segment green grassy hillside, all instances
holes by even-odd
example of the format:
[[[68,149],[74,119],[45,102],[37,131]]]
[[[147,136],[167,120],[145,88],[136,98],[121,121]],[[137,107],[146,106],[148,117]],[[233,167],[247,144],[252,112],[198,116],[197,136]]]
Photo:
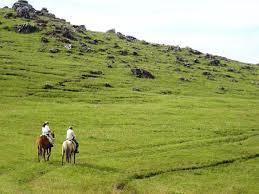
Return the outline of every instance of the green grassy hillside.
[[[0,12],[0,124],[1,128],[0,187],[0,193],[166,193],[259,193],[259,133],[258,66],[246,64],[213,55],[204,54],[190,48],[181,48],[173,46],[153,44],[111,31],[106,33],[85,30],[52,16],[39,15],[31,19],[19,18],[13,9],[3,7]],[[41,132],[41,125],[45,120],[49,120],[51,129],[55,130],[56,140],[50,161],[38,163],[35,141]],[[80,143],[80,153],[77,157],[77,164],[61,166],[61,147],[68,125],[72,125]],[[132,72],[134,68],[145,69],[156,78],[150,79],[136,77]],[[31,24],[32,33],[21,33],[21,24]]]

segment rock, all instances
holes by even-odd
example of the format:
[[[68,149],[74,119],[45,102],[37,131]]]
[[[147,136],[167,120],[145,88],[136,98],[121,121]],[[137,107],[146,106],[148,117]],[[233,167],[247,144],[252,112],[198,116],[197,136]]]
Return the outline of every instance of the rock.
[[[83,52],[89,52],[93,51],[93,49],[87,46],[85,43],[81,42],[80,43],[80,47],[81,45],[80,51]]]
[[[138,39],[132,36],[126,36],[126,40],[131,42],[136,40]]]
[[[88,41],[88,43],[96,45],[100,42],[96,39]]]
[[[46,20],[45,20],[40,19],[36,20],[36,23],[38,27],[43,28],[47,26],[48,21]]]
[[[184,63],[183,65],[186,67],[190,68],[191,66],[191,64],[189,63]]]
[[[198,59],[194,59],[194,63],[200,63],[200,61]]]
[[[18,2],[14,3],[15,4],[11,7],[17,12],[17,16],[20,17],[21,17],[25,18],[30,19],[35,17],[35,14],[36,10],[32,7],[33,6],[29,4],[28,1],[22,0],[18,0]]]
[[[76,38],[74,36],[72,31],[68,28],[64,27],[63,29],[62,27],[62,36],[68,39],[72,40],[76,40]]]
[[[176,56],[176,62],[185,62],[185,61],[182,57]]]
[[[133,53],[131,53],[135,56],[138,56],[139,55],[137,51],[133,51]]]
[[[219,60],[218,59],[214,59],[210,61],[210,65],[215,66],[220,66],[221,65]]]
[[[107,64],[108,69],[109,68],[113,68],[114,67],[110,64]]]
[[[50,41],[45,37],[41,37],[41,42],[44,43],[48,43]]]
[[[9,12],[9,13],[4,14],[4,18],[7,19],[13,18],[14,17],[13,13]]]
[[[137,92],[141,92],[141,89],[135,87],[133,88],[132,89],[132,90]]]
[[[72,47],[72,44],[66,44],[64,47],[69,51],[71,51]]]
[[[55,15],[51,13],[50,14],[47,8],[43,8],[39,11],[36,11],[35,14],[40,16],[44,16],[48,17],[55,18]]]
[[[132,68],[131,70],[132,74],[139,78],[142,78],[153,79],[156,77],[153,75],[148,71],[143,69],[137,68]]]
[[[122,39],[126,39],[126,36],[119,32],[115,33],[117,34],[118,38]]]
[[[195,55],[201,55],[202,53],[200,51],[192,49],[192,48],[187,47],[188,52]]]
[[[53,89],[54,87],[54,85],[50,83],[45,83],[43,87],[41,88],[46,89]]]
[[[108,83],[105,83],[104,86],[108,88],[112,88],[112,85]]]
[[[226,70],[229,72],[236,72],[235,68],[231,67],[230,67]]]
[[[116,31],[113,27],[113,29],[107,30],[106,33],[114,33],[115,35]]]
[[[201,74],[207,76],[212,76],[212,73],[207,71],[206,71]]]
[[[182,81],[189,82],[190,82],[190,79],[183,77],[178,78]]]
[[[28,23],[24,23],[26,24],[18,25],[17,25],[14,27],[16,32],[21,33],[26,33],[24,34],[33,33],[39,30],[37,27]]]
[[[121,47],[117,44],[119,43],[114,43],[114,48],[119,48]]]
[[[107,58],[110,59],[115,59],[115,56],[111,55],[107,55]]]
[[[73,25],[73,26],[77,32],[81,33],[85,33],[87,31],[85,25]]]
[[[99,70],[90,70],[89,72],[90,74],[99,75],[103,75],[103,72]]]
[[[57,48],[53,48],[49,49],[50,53],[59,53],[61,51]]]
[[[124,56],[128,55],[128,52],[125,48],[124,50],[120,50],[119,53]]]
[[[170,46],[165,50],[168,52],[172,51],[175,52],[181,51],[181,48],[178,46]]]

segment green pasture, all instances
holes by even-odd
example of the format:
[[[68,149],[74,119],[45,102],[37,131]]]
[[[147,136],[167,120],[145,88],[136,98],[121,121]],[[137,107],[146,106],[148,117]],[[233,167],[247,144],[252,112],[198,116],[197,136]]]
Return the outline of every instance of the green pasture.
[[[32,34],[18,34],[13,29],[14,25],[26,22],[34,23],[36,21],[17,18],[4,19],[4,14],[12,9],[0,9],[0,138],[0,193],[188,193],[259,193],[259,91],[258,66],[246,64],[231,60],[220,59],[222,66],[210,66],[210,60],[203,55],[199,57],[188,52],[188,47],[178,52],[167,52],[168,45],[147,44],[142,41],[129,42],[118,38],[115,34],[87,31],[85,35],[77,33],[77,41],[72,41],[73,46],[71,51],[67,52],[63,43],[49,36],[50,43],[41,43],[41,38],[49,30],[51,25],[65,25],[50,19],[48,27]],[[41,126],[44,121],[49,121],[51,129],[55,131],[56,139],[49,162],[37,162],[36,138],[41,134]],[[66,135],[66,129],[72,124],[80,145],[75,164],[61,165],[61,147]],[[99,39],[98,45],[90,45],[93,51],[85,53],[80,52],[80,43],[86,35],[92,39]],[[133,67],[143,68],[155,75],[155,79],[135,78],[130,71]],[[192,67],[185,66],[175,60],[177,56],[185,59]],[[48,50],[54,47],[60,49],[59,53],[52,54]],[[127,49],[129,54],[125,56],[120,54],[121,49]],[[208,78],[204,72],[209,72],[213,75]],[[138,51],[137,57],[132,55],[132,51]],[[196,64],[192,63],[197,57],[200,62]],[[108,55],[113,55],[115,59],[110,59]]]

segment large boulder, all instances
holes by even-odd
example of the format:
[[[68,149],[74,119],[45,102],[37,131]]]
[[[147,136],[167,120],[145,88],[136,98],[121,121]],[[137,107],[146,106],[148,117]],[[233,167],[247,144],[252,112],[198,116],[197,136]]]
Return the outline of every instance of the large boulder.
[[[131,70],[132,74],[139,78],[142,78],[153,79],[156,77],[153,75],[148,71],[143,69],[137,68],[132,68]]]
[[[24,0],[18,0],[18,2],[14,3],[13,7],[12,8],[17,12],[17,16],[20,17],[21,17],[29,19],[34,17],[35,15],[36,10],[32,7],[33,6],[29,4],[28,1]]]
[[[14,27],[16,32],[19,33],[25,33],[23,34],[33,33],[39,30],[37,27],[28,23],[24,23],[26,24],[17,25]]]

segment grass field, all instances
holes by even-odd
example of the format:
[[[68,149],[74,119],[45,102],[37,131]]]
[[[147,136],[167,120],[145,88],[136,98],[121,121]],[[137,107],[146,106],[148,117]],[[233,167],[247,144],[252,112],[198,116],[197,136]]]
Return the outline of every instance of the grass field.
[[[18,34],[13,29],[13,25],[36,21],[17,18],[4,18],[5,13],[14,12],[10,9],[0,9],[0,124],[1,128],[0,145],[1,154],[0,161],[0,193],[252,193],[259,193],[259,115],[258,66],[245,64],[219,57],[221,66],[213,66],[205,55],[190,54],[188,47],[175,52],[167,51],[168,45],[156,45],[137,40],[132,42],[118,38],[116,34],[87,31],[83,34],[75,33],[77,40],[71,41],[73,46],[71,51],[67,52],[63,43],[48,35],[49,43],[41,43],[41,37],[50,30],[51,25],[68,25],[49,18],[42,18],[49,21],[47,28],[31,34]],[[35,142],[41,131],[41,125],[46,120],[50,121],[50,126],[56,135],[55,145],[49,162],[38,162]],[[61,167],[61,146],[66,134],[66,128],[72,125],[80,143],[79,154],[75,165],[67,164]],[[143,79],[134,77],[130,70],[133,66],[149,70],[155,75],[155,79]],[[92,52],[81,52],[80,41],[84,42],[92,48]],[[100,42],[96,45],[86,42],[85,35],[91,40],[96,39]],[[48,51],[52,48],[59,48],[61,52],[53,54]],[[184,58],[186,63],[177,62],[176,57]],[[121,50],[127,50],[127,54],[121,54]],[[131,54],[134,50],[139,54],[135,56]],[[192,63],[197,57],[200,63]]]

